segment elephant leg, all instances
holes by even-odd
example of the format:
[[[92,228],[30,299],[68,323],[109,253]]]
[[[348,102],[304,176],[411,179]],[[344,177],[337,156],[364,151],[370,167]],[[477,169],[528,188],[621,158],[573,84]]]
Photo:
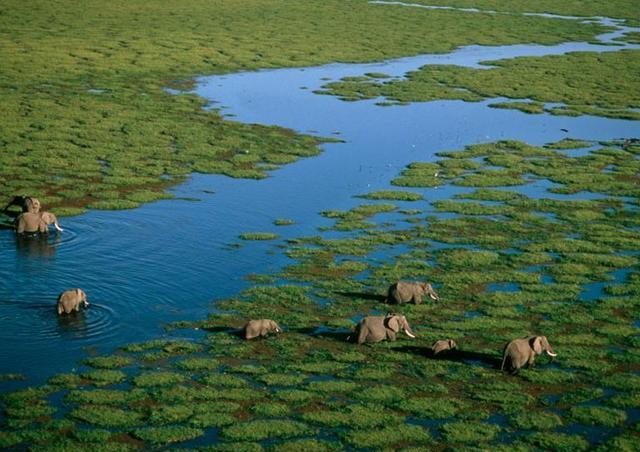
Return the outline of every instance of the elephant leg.
[[[527,367],[532,369],[535,363],[535,355],[533,354],[532,353],[527,362]]]
[[[363,326],[362,325],[358,332],[358,336],[357,341],[358,344],[361,344],[365,342],[367,337],[369,333],[367,328]]]
[[[396,341],[396,333],[390,330],[387,330],[387,336],[388,340],[392,341]]]
[[[414,304],[421,304],[422,302],[422,296],[420,295],[414,295]]]
[[[77,313],[78,312],[80,311],[80,304],[77,304],[74,309]]]

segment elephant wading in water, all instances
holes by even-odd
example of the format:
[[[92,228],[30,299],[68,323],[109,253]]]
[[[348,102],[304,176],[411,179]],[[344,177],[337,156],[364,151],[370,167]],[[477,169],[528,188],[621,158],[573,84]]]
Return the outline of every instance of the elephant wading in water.
[[[359,345],[365,342],[378,342],[387,339],[391,341],[396,341],[396,335],[399,331],[403,331],[411,338],[416,338],[408,323],[405,316],[398,315],[391,312],[384,316],[368,316],[363,318],[358,324],[353,335],[348,338],[348,340],[353,337]]]
[[[516,339],[508,343],[504,349],[501,371],[505,369],[505,364],[509,365],[507,369],[516,374],[518,370],[526,364],[528,368],[534,366],[535,357],[545,351],[549,356],[554,357],[558,355],[553,351],[546,337],[547,336],[530,336],[526,338]]]
[[[258,320],[251,320],[245,325],[243,329],[244,333],[246,339],[252,339],[258,337],[266,337],[270,333],[281,333],[282,331],[278,324],[274,321],[269,319],[260,319]]]
[[[39,232],[42,234],[48,233],[48,226],[53,224],[57,231],[63,232],[63,230],[59,225],[56,217],[53,213],[47,212],[38,213],[27,212],[20,214],[16,220],[16,231],[18,234],[27,233],[35,233]]]
[[[399,304],[403,303],[412,302],[416,304],[421,304],[423,295],[428,294],[430,298],[436,301],[439,300],[439,296],[435,291],[430,283],[424,282],[415,282],[399,281],[389,286],[387,294],[387,302]]]
[[[74,311],[79,311],[82,304],[85,308],[89,306],[86,294],[83,290],[77,288],[75,289],[67,290],[59,295],[57,302],[57,311],[58,315],[64,314],[69,314]]]

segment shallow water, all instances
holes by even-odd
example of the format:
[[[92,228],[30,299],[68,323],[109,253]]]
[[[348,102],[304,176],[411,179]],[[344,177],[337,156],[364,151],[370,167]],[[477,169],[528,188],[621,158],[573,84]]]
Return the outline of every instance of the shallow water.
[[[96,211],[63,220],[64,233],[41,240],[17,240],[11,231],[0,229],[0,372],[23,372],[31,383],[42,381],[52,374],[73,368],[81,357],[113,350],[116,346],[163,335],[162,324],[169,321],[202,318],[210,311],[212,300],[234,296],[247,285],[246,274],[275,272],[288,261],[275,246],[283,239],[270,242],[242,242],[236,237],[243,232],[273,231],[285,238],[316,234],[316,228],[332,223],[316,214],[325,209],[347,209],[364,202],[351,196],[389,187],[389,182],[408,162],[433,159],[436,151],[460,149],[465,145],[514,138],[538,145],[570,136],[588,141],[640,136],[638,122],[591,117],[562,117],[488,108],[495,100],[481,102],[443,101],[381,108],[372,101],[350,103],[311,92],[331,79],[377,71],[400,76],[425,64],[457,64],[476,67],[480,61],[526,55],[558,54],[576,50],[614,51],[620,49],[575,43],[550,46],[465,47],[447,55],[428,55],[375,64],[333,64],[315,68],[275,70],[200,78],[195,91],[242,122],[282,125],[299,131],[340,137],[346,142],[324,145],[324,154],[292,164],[274,172],[267,181],[240,180],[219,176],[194,174],[188,182],[169,190],[179,197],[201,199],[159,201],[131,211]],[[88,310],[64,319],[57,319],[54,302],[59,292],[72,287],[84,287],[92,304]],[[463,188],[430,191],[436,195],[427,201],[446,198]],[[272,223],[276,218],[292,218],[297,224],[277,228]],[[410,209],[412,203],[397,203]]]

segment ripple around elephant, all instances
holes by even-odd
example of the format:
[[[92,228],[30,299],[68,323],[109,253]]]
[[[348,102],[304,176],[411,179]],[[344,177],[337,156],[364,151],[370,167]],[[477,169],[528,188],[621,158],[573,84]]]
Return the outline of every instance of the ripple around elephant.
[[[243,331],[246,339],[253,339],[257,337],[266,337],[270,333],[281,333],[282,331],[278,324],[274,321],[269,319],[261,319],[257,320],[251,320],[243,327]]]
[[[405,316],[398,315],[391,312],[384,316],[368,316],[361,319],[357,326],[353,335],[347,339],[352,341],[352,337],[359,345],[365,342],[378,342],[387,339],[391,341],[396,341],[396,333],[403,331],[411,338],[416,338],[408,323]]]
[[[535,357],[545,351],[549,356],[554,357],[558,355],[554,352],[545,336],[530,336],[526,338],[515,339],[507,344],[504,349],[501,371],[505,369],[505,364],[508,364],[508,369],[513,373],[515,373],[526,364],[528,368],[533,366],[535,361]]]
[[[436,301],[439,300],[439,296],[435,291],[430,283],[426,282],[419,282],[399,281],[389,286],[387,294],[387,302],[399,304],[403,303],[412,302],[416,304],[422,304],[422,295],[428,294],[430,298]]]
[[[78,288],[68,290],[60,294],[57,301],[57,311],[58,315],[64,314],[68,314],[79,311],[81,305],[85,308],[89,306],[89,303],[85,292]]]

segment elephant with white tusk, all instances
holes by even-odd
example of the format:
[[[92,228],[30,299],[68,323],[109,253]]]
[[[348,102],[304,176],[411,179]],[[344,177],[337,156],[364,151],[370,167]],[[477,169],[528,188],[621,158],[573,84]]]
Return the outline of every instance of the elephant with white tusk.
[[[57,219],[56,215],[50,212],[42,212],[41,215],[42,220],[46,226],[53,225],[57,231],[62,232],[64,231],[60,226]]]
[[[86,294],[83,290],[77,288],[75,289],[68,290],[60,294],[57,301],[57,311],[58,315],[64,314],[69,314],[74,311],[79,311],[81,305],[86,308],[89,304]]]
[[[30,212],[26,212],[19,215],[16,220],[16,231],[18,234],[27,233],[34,234],[38,232],[42,234],[48,234],[48,225],[53,224],[57,231],[63,232],[63,230],[59,225],[56,216],[50,212],[42,212],[36,213]]]
[[[365,342],[378,342],[387,339],[391,341],[396,341],[396,333],[403,331],[411,338],[416,338],[408,323],[406,317],[392,313],[382,316],[368,316],[363,318],[356,327],[354,335],[356,341],[359,345]]]
[[[508,368],[513,374],[526,364],[528,368],[533,366],[536,356],[546,352],[549,356],[554,357],[558,356],[554,352],[545,336],[530,336],[526,338],[516,339],[508,343],[504,349],[501,371],[505,369],[505,364],[508,364]]]
[[[457,344],[454,340],[450,339],[444,340],[439,340],[435,342],[432,346],[432,351],[434,356],[438,355],[438,354],[451,351],[457,349]]]
[[[389,286],[387,294],[387,302],[399,304],[403,303],[412,302],[416,304],[421,304],[423,295],[428,294],[430,298],[436,301],[439,300],[439,296],[435,291],[430,283],[426,282],[419,282],[399,281]]]
[[[261,319],[257,320],[251,320],[243,327],[244,333],[246,339],[253,339],[257,337],[266,337],[270,333],[281,333],[282,331],[278,324],[274,321],[269,319]]]

